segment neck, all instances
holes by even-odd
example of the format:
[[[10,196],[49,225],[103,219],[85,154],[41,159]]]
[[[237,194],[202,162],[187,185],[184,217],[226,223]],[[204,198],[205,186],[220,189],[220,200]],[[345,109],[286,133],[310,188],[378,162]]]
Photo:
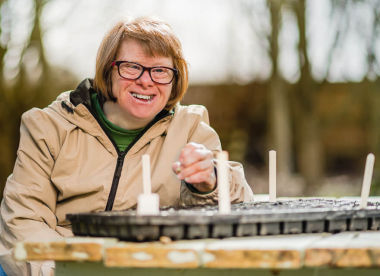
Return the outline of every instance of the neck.
[[[133,130],[142,128],[149,124],[150,120],[141,120],[133,118],[127,114],[123,113],[118,107],[117,104],[111,101],[106,101],[103,105],[103,112],[107,119],[111,122],[117,126],[127,130]]]

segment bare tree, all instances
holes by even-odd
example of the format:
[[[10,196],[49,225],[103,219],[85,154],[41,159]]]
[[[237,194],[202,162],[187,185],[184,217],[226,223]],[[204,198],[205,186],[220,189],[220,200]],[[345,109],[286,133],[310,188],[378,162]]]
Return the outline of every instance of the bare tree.
[[[277,163],[280,182],[289,178],[291,172],[292,156],[292,138],[291,123],[289,109],[289,99],[283,78],[280,76],[278,66],[279,42],[278,43],[279,32],[281,25],[281,12],[284,2],[283,0],[268,0],[267,3],[270,10],[272,31],[269,39],[270,43],[269,51],[272,62],[272,73],[269,82],[269,120],[270,144],[269,148],[274,148],[277,152]]]
[[[333,62],[343,62],[335,59],[337,52],[345,48],[347,44],[347,37],[352,28],[356,28],[356,32],[365,36],[363,30],[372,27],[372,35],[363,38],[367,43],[367,55],[368,67],[367,78],[378,79],[376,75],[380,73],[378,68],[379,64],[376,60],[375,47],[378,39],[379,27],[380,4],[378,0],[370,1],[362,1],[350,0],[338,1],[330,0],[331,7],[330,22],[336,22],[336,29],[332,30],[333,34],[333,40],[328,51],[328,56],[325,68],[325,74],[322,80],[318,82],[314,79],[311,73],[311,65],[307,50],[308,48],[308,39],[306,27],[306,0],[300,0],[296,1],[292,1],[292,6],[297,19],[299,34],[299,45],[298,50],[300,57],[300,78],[298,82],[294,99],[296,111],[295,121],[298,168],[308,184],[305,194],[311,194],[315,191],[323,176],[324,172],[324,152],[321,139],[322,126],[318,116],[317,103],[318,92],[327,84]],[[373,151],[380,154],[380,134],[379,130],[380,120],[379,106],[380,102],[380,98],[377,92],[379,88],[374,87],[375,82],[366,82],[370,106],[367,110],[370,114],[370,120],[372,124],[369,127],[371,135],[371,147]],[[367,15],[364,13],[358,13],[357,9],[359,5],[366,6],[369,11],[373,12],[375,18],[372,26],[365,25],[360,18]],[[340,114],[346,110],[337,110],[335,114]],[[348,93],[348,97],[355,97],[354,93]],[[329,125],[334,124],[334,118],[331,118]],[[347,105],[342,108],[347,109]]]
[[[299,47],[298,45],[299,59],[300,77],[296,88],[294,100],[296,110],[295,115],[296,144],[298,148],[297,153],[298,167],[307,184],[305,193],[309,195],[320,182],[323,174],[323,155],[318,117],[316,106],[316,97],[319,86],[311,76],[310,63],[307,51],[308,42],[306,32],[306,20],[305,16],[306,6],[305,0],[291,1],[297,19],[299,35]]]
[[[269,10],[271,31],[268,33],[263,27],[258,19],[261,15],[256,12],[254,3],[251,1],[241,1],[241,7],[244,15],[249,21],[255,37],[259,39],[264,50],[268,52],[272,65],[272,71],[268,83],[269,94],[268,101],[268,128],[269,132],[268,149],[272,149],[277,151],[277,165],[280,182],[287,180],[292,172],[292,139],[291,122],[289,108],[289,96],[286,88],[284,79],[280,76],[278,66],[279,45],[278,38],[282,22],[281,11],[285,0],[267,0],[267,5]]]
[[[380,1],[366,1],[368,11],[373,14],[372,30],[371,34],[363,37],[364,41],[366,41],[366,49],[367,47],[366,57],[368,65],[366,75],[367,79],[366,83],[366,89],[368,92],[368,102],[369,122],[368,126],[369,132],[369,141],[370,149],[378,158],[380,154],[380,95],[379,91],[380,87],[380,56],[377,56],[376,49],[380,48]],[[375,162],[375,182],[371,190],[375,194],[379,194],[380,190],[380,162]],[[365,27],[361,20],[357,27],[358,32],[362,34],[361,30]]]
[[[22,50],[19,62],[19,73],[13,80],[6,80],[4,72],[4,57],[12,44],[11,39],[4,39],[4,45],[0,45],[0,60],[3,64],[0,68],[0,107],[1,112],[0,121],[0,128],[3,134],[0,137],[0,153],[2,157],[0,160],[0,199],[7,176],[12,172],[19,141],[19,129],[22,113],[33,107],[43,107],[50,103],[60,91],[64,91],[74,87],[75,79],[73,75],[59,68],[54,68],[50,66],[45,57],[40,20],[40,16],[44,6],[47,1],[41,0],[35,0],[33,9],[31,13],[33,25],[32,31]],[[0,34],[10,37],[10,34],[4,34],[4,26],[9,33],[13,24],[11,16],[4,18],[0,18],[1,25]],[[8,0],[0,0],[1,8],[9,9],[8,4]],[[38,60],[34,68],[28,68],[30,59]]]

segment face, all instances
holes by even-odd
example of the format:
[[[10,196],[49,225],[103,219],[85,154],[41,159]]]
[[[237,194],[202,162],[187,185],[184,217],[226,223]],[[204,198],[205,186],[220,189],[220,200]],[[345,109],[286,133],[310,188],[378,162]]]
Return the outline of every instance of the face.
[[[117,113],[130,123],[147,124],[166,106],[172,89],[172,83],[168,84],[160,84],[154,83],[151,79],[148,71],[145,71],[139,79],[135,80],[128,80],[119,76],[117,66],[114,66],[112,73],[112,91],[117,100],[115,107]],[[121,44],[116,60],[121,61],[129,61],[136,62],[147,67],[160,66],[164,66],[173,68],[173,62],[171,57],[164,57],[160,56],[150,57],[145,54],[140,43],[134,40],[124,40]],[[152,96],[153,98],[149,100],[141,99],[141,95],[146,96]]]

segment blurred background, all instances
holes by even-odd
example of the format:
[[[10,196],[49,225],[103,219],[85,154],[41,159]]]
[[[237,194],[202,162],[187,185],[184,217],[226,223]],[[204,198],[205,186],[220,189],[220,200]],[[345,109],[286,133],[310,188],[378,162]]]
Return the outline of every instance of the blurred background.
[[[19,141],[19,127],[22,113],[33,107],[43,108],[53,101],[61,92],[74,89],[84,77],[93,77],[97,49],[104,34],[116,20],[126,16],[156,15],[170,24],[182,43],[185,56],[190,65],[190,86],[182,104],[203,104],[209,109],[211,124],[220,136],[224,149],[229,151],[230,159],[243,163],[247,180],[255,193],[268,193],[268,150],[277,150],[277,176],[278,196],[360,196],[366,156],[370,151],[380,158],[380,0],[182,0],[141,0],[137,1],[123,0],[104,1],[96,0],[0,0],[0,199],[7,176],[12,173]],[[371,194],[380,196],[380,159],[375,165]]]

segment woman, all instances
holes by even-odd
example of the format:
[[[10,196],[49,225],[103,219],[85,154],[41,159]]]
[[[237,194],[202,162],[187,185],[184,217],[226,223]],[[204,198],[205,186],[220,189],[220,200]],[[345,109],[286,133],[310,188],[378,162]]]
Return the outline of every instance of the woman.
[[[188,83],[188,72],[179,41],[167,24],[153,19],[142,18],[128,22],[118,22],[104,37],[98,52],[94,80],[86,79],[74,91],[62,93],[50,106],[42,110],[34,108],[22,116],[20,145],[13,174],[8,178],[1,207],[0,263],[7,274],[13,273],[19,275],[29,270],[35,275],[48,268],[40,264],[16,264],[10,258],[11,249],[17,241],[49,239],[72,235],[69,222],[65,220],[66,213],[128,209],[136,205],[138,195],[142,192],[141,156],[149,153],[151,160],[152,190],[160,195],[160,205],[193,204],[216,204],[218,193],[213,154],[222,150],[218,136],[208,124],[208,114],[203,106],[180,106],[179,101],[185,94]],[[242,165],[230,161],[231,202],[252,201],[253,195],[244,178]]]

